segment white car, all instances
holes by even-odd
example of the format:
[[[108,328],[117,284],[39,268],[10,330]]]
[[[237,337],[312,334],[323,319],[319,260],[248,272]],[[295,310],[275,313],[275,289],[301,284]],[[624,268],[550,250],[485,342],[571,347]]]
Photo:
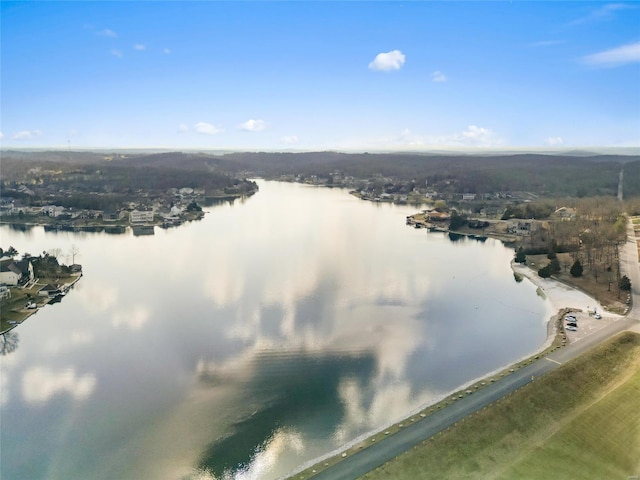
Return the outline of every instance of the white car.
[[[572,331],[576,331],[578,330],[577,327],[572,326],[568,326],[564,328],[567,330]]]
[[[602,316],[598,313],[597,312],[594,316],[594,318],[600,320],[598,319],[602,319]]]
[[[35,309],[37,308],[37,304],[36,303],[31,301],[32,302],[28,302],[25,307],[28,309]]]

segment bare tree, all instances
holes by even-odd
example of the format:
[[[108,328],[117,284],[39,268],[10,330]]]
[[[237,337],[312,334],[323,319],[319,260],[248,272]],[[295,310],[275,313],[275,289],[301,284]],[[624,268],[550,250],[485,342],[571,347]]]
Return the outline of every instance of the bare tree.
[[[72,260],[72,264],[75,264],[75,258],[79,253],[79,248],[77,245],[73,244],[72,244],[70,248],[69,255],[71,256]]]
[[[18,334],[10,331],[2,334],[2,342],[0,342],[0,355],[5,356],[11,353],[16,350],[18,346],[19,340]]]

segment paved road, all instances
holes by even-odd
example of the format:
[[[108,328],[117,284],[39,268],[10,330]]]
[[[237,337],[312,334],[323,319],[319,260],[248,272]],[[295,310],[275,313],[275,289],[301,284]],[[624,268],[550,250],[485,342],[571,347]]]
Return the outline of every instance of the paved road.
[[[415,423],[410,424],[399,432],[389,437],[380,434],[376,443],[342,460],[333,466],[312,477],[315,480],[347,480],[356,479],[437,433],[532,381],[532,376],[535,378],[556,368],[610,337],[637,324],[636,319],[626,318],[615,322],[591,335],[540,359],[481,389]]]
[[[619,174],[619,180],[617,197],[619,201],[623,201],[623,183],[624,173],[624,169],[621,169],[620,173]]]
[[[628,316],[640,319],[640,263],[638,259],[637,240],[634,231],[634,227],[630,219],[627,226],[627,241],[620,247],[619,252],[621,272],[631,280],[632,308],[628,314]]]
[[[416,422],[412,423],[394,435],[386,437],[382,434],[378,435],[376,443],[350,456],[312,477],[315,480],[350,480],[358,478],[448,427],[530,382],[535,378],[556,368],[620,332],[638,326],[640,319],[640,272],[635,235],[630,222],[628,241],[620,250],[621,265],[623,273],[629,276],[632,282],[633,307],[626,318],[621,319],[561,349],[526,366],[495,382]]]

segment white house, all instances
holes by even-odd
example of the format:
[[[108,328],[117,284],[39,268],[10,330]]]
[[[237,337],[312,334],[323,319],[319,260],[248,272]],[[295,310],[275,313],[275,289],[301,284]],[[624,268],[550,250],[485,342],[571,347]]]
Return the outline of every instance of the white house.
[[[33,266],[29,260],[15,261],[12,259],[7,260],[0,261],[0,282],[9,285],[18,285],[23,276],[28,280],[32,280],[34,276]]]
[[[531,220],[510,219],[508,222],[507,232],[521,236],[530,236],[533,232],[538,231],[539,223]]]
[[[42,214],[46,216],[53,217],[57,217],[63,213],[64,213],[65,208],[61,206],[50,205],[48,206],[42,207]]]
[[[153,222],[154,218],[154,212],[151,210],[138,210],[136,209],[130,212],[130,223],[138,223]]]

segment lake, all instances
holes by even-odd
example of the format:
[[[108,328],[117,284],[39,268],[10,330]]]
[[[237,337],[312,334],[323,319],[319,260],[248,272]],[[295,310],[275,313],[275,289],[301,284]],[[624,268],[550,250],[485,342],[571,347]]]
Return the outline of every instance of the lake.
[[[60,248],[64,254],[77,245],[84,276],[62,302],[43,309],[8,334],[16,350],[1,356],[1,477],[6,480],[140,479],[277,478],[367,432],[378,429],[439,398],[459,386],[535,351],[545,340],[550,308],[529,282],[516,283],[509,264],[514,252],[495,240],[449,239],[448,235],[405,226],[405,217],[417,211],[416,207],[369,203],[350,196],[347,191],[286,183],[259,181],[260,192],[249,198],[209,208],[204,220],[165,230],[156,228],[154,235],[50,232],[38,226],[24,232],[1,226],[2,248],[13,246],[22,254]]]

